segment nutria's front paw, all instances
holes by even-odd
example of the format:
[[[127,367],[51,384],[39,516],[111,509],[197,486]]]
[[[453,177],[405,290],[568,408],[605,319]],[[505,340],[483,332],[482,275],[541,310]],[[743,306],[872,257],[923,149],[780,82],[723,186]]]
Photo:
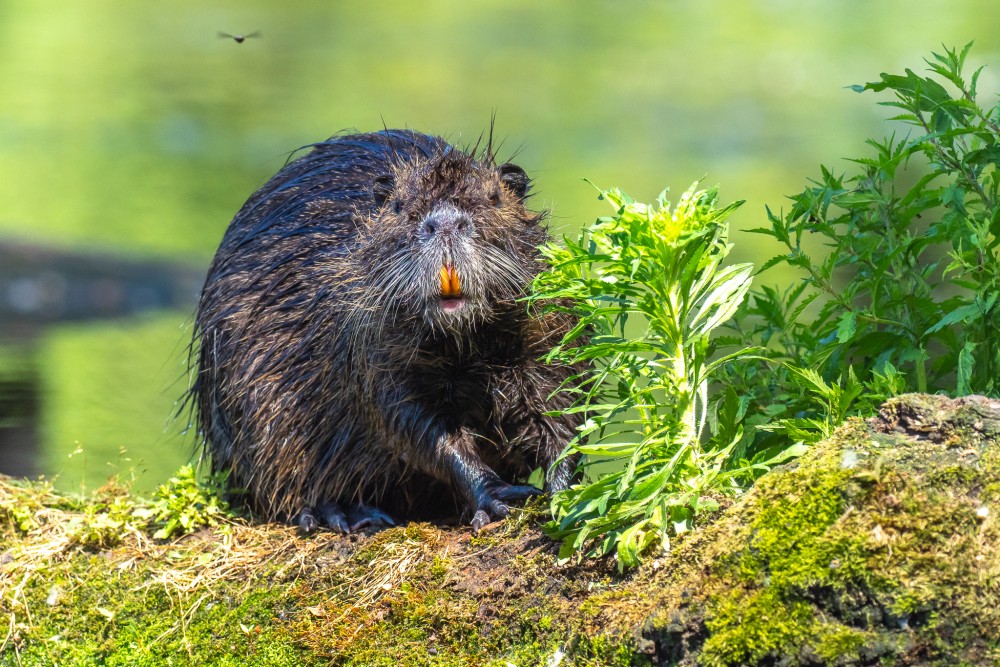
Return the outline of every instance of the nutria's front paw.
[[[395,521],[387,514],[376,508],[359,503],[350,507],[345,511],[342,506],[337,503],[324,503],[314,506],[308,506],[302,509],[295,522],[304,533],[310,533],[321,527],[325,527],[337,533],[346,534],[367,526],[376,526],[387,527],[396,525]]]
[[[541,495],[542,491],[533,486],[527,485],[510,485],[502,482],[491,485],[476,494],[476,510],[471,521],[472,532],[476,535],[485,525],[506,517],[511,510],[507,503],[523,501],[531,497]]]
[[[350,530],[355,531],[360,528],[368,526],[381,527],[390,527],[396,525],[396,521],[390,515],[377,508],[360,503],[349,508],[347,514],[350,524]]]
[[[325,527],[335,532],[345,534],[350,532],[350,528],[346,514],[338,503],[322,503],[315,506],[306,506],[300,512],[295,521],[299,528],[306,534],[311,533],[321,527]]]

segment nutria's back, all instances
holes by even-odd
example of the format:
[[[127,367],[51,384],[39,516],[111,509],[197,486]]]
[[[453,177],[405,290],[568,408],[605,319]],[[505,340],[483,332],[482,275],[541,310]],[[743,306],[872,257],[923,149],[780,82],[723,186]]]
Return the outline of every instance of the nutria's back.
[[[541,215],[525,208],[529,180],[518,166],[495,163],[489,147],[477,155],[457,150],[438,137],[397,130],[332,138],[286,166],[250,198],[230,224],[206,280],[196,320],[197,370],[191,392],[213,469],[231,471],[231,482],[264,517],[297,521],[308,530],[322,523],[339,530],[389,520],[377,507],[400,517],[466,509],[476,528],[507,513],[506,503],[533,494],[532,487],[512,485],[538,466],[550,467],[573,432],[570,418],[544,416],[546,411],[566,407],[563,398],[547,398],[571,371],[537,361],[569,326],[557,316],[529,313],[518,300],[541,267],[537,246],[547,238]],[[550,471],[549,487],[562,489],[572,476],[571,460]]]

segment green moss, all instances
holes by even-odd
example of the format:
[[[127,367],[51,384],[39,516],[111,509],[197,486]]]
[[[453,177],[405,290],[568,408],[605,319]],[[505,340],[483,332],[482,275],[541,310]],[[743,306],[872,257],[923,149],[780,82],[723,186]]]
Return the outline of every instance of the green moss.
[[[968,466],[958,465],[951,465],[934,470],[929,473],[926,480],[927,484],[935,488],[946,488],[950,487],[966,489],[971,485],[978,483],[982,476],[981,472]]]
[[[837,627],[832,624],[818,624],[817,633],[812,642],[815,653],[826,665],[838,659],[842,663],[848,661],[859,661],[861,648],[870,645],[875,638],[874,633],[848,627]]]
[[[740,577],[752,581],[767,577],[776,585],[807,585],[828,582],[831,562],[845,551],[844,545],[833,543],[811,544],[819,538],[844,514],[846,502],[844,488],[850,476],[848,471],[825,471],[812,475],[808,488],[796,485],[794,476],[777,477],[773,483],[762,486],[755,503],[756,516],[752,524],[753,548],[744,552],[739,567]]]
[[[980,457],[980,467],[983,472],[983,476],[980,487],[980,498],[985,502],[996,504],[1000,504],[1000,447],[993,447],[985,449]]]
[[[758,663],[768,655],[783,653],[795,653],[812,631],[814,623],[811,607],[801,602],[785,602],[772,590],[755,590],[751,591],[733,591],[724,597],[717,597],[710,606],[711,612],[705,623],[711,634],[703,646],[700,661],[709,667]]]
[[[157,573],[146,566],[127,571],[108,567],[106,557],[82,553],[45,572],[38,572],[25,589],[24,607],[31,610],[30,623],[21,635],[19,651],[0,654],[0,665],[88,665],[99,664],[130,666],[184,664],[229,665],[317,665],[301,647],[296,645],[284,624],[276,620],[274,610],[288,603],[287,587],[265,588],[243,596],[233,583],[222,585],[214,591],[185,592],[154,581]],[[54,586],[63,592],[51,599]]]
[[[885,586],[885,582],[868,571],[865,546],[866,536],[853,531],[850,503],[873,492],[855,479],[858,471],[842,465],[842,448],[821,446],[807,460],[762,480],[744,510],[750,518],[748,535],[735,534],[733,543],[716,565],[717,578],[707,590],[719,590],[707,599],[705,625],[710,634],[703,647],[700,660],[707,665],[753,664],[768,656],[797,654],[806,646],[815,654],[843,653],[849,647],[858,647],[866,635],[834,622],[827,622],[817,616],[814,606],[801,598],[806,591],[823,591],[828,595],[843,594],[847,581],[863,581],[866,588]],[[863,440],[860,424],[841,432],[840,437],[856,446]]]

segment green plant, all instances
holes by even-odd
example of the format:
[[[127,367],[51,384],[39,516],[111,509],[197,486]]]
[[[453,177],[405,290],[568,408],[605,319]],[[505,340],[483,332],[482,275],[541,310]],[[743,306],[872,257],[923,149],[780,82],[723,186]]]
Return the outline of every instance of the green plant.
[[[854,160],[861,170],[845,178],[822,166],[820,180],[792,199],[794,205],[785,216],[768,212],[771,228],[752,230],[776,238],[789,251],[769,261],[763,268],[784,264],[805,272],[802,305],[816,304],[808,335],[801,326],[792,334],[801,340],[784,348],[797,368],[813,368],[831,380],[851,366],[863,382],[880,373],[900,371],[908,391],[996,394],[995,378],[1000,367],[1000,346],[993,335],[1000,323],[1000,263],[996,260],[1000,214],[998,205],[1000,146],[997,106],[987,111],[977,104],[977,84],[981,68],[967,81],[963,71],[970,44],[960,51],[948,49],[926,61],[931,75],[923,78],[907,68],[904,75],[882,74],[880,81],[852,87],[856,91],[894,92],[896,100],[879,103],[903,110],[894,119],[916,128],[915,136],[867,142],[876,150],[873,156]],[[829,249],[824,258],[816,260],[812,249],[818,239]]]
[[[991,334],[1000,326],[1000,204],[1000,106],[985,111],[977,102],[978,69],[967,81],[963,72],[970,46],[928,59],[931,76],[882,74],[880,81],[852,87],[856,91],[893,91],[896,100],[882,103],[903,110],[895,119],[916,127],[915,137],[868,142],[876,155],[853,160],[859,173],[842,177],[821,166],[821,178],[796,197],[787,215],[767,211],[770,228],[751,230],[775,238],[788,251],[764,263],[761,272],[783,265],[804,275],[785,290],[767,286],[751,291],[749,265],[721,266],[727,251],[724,218],[736,205],[715,210],[716,190],[686,192],[673,214],[661,195],[658,208],[635,203],[616,189],[602,193],[618,210],[585,230],[579,240],[545,249],[552,268],[536,280],[534,299],[550,299],[576,314],[580,323],[549,356],[584,369],[563,389],[575,393],[588,418],[566,453],[583,453],[588,463],[610,462],[609,472],[554,497],[551,533],[563,540],[563,557],[586,547],[595,555],[617,550],[621,566],[633,565],[644,548],[688,526],[713,494],[738,492],[773,463],[828,435],[850,414],[870,415],[885,398],[907,391],[997,394],[1000,347]]]
[[[229,504],[222,496],[221,479],[210,479],[206,485],[199,482],[194,466],[185,464],[166,483],[159,486],[149,506],[135,509],[134,516],[160,526],[153,536],[157,539],[168,539],[176,534],[187,534],[203,527],[218,525],[230,512]]]
[[[711,437],[707,435],[709,382],[721,366],[754,353],[752,347],[712,360],[710,338],[717,327],[731,316],[750,287],[752,264],[722,265],[728,251],[726,218],[742,201],[717,209],[717,189],[698,190],[692,185],[672,212],[663,192],[654,206],[637,203],[616,188],[600,193],[617,211],[583,230],[578,240],[564,239],[564,245],[549,244],[543,250],[551,268],[535,279],[533,300],[573,312],[579,323],[548,356],[583,369],[562,387],[576,396],[574,411],[584,411],[587,418],[566,452],[584,454],[586,465],[602,464],[609,472],[555,495],[553,502],[555,521],[547,526],[551,535],[563,540],[562,558],[587,547],[594,556],[617,551],[620,567],[636,565],[640,552],[657,542],[667,545],[671,532],[687,529],[701,510],[718,506],[712,495],[738,492],[735,476],[746,473],[746,468],[730,468],[730,453],[742,435],[738,413],[716,412]]]
[[[735,454],[751,459],[768,456],[791,441],[816,442],[850,414],[870,415],[886,397],[910,391],[996,395],[1000,348],[993,334],[1000,322],[1000,264],[997,253],[1000,218],[998,161],[1000,157],[1000,106],[984,110],[977,102],[978,69],[968,80],[963,72],[971,44],[960,51],[950,48],[928,60],[929,76],[921,76],[908,69],[903,75],[883,74],[877,82],[852,87],[853,91],[893,92],[896,99],[880,103],[903,111],[892,119],[913,127],[911,136],[868,141],[875,154],[851,160],[858,168],[846,176],[822,166],[820,178],[795,197],[788,213],[767,212],[771,227],[751,230],[774,238],[787,250],[764,264],[761,271],[797,271],[802,277],[783,290],[767,286],[754,289],[715,343],[723,350],[754,344],[767,348],[780,365],[750,362],[721,369],[719,379],[747,405],[746,433]]]
[[[795,442],[812,444],[833,435],[834,430],[853,414],[872,414],[878,406],[888,398],[904,392],[904,379],[892,366],[887,364],[885,372],[873,371],[871,380],[863,382],[858,379],[853,368],[849,368],[832,382],[828,382],[816,371],[810,368],[800,368],[786,364],[785,378],[794,386],[804,391],[801,400],[811,405],[812,409],[792,416],[786,416],[758,426],[759,431],[782,434],[787,439]]]
[[[116,546],[122,542],[127,534],[139,532],[141,521],[136,520],[136,504],[130,495],[131,489],[112,478],[105,486],[95,492],[93,497],[83,502],[80,512],[71,518],[67,527],[67,535],[74,544],[93,549],[105,549]]]

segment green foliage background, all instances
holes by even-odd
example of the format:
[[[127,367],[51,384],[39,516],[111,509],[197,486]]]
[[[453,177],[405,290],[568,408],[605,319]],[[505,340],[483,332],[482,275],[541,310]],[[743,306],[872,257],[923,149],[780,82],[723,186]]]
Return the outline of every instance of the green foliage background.
[[[983,18],[996,12],[992,0],[963,0],[917,9],[901,0],[876,3],[704,2],[525,0],[309,3],[286,6],[262,0],[152,3],[11,0],[0,7],[0,236],[182,259],[206,266],[226,224],[248,195],[283,163],[289,150],[342,129],[405,126],[443,134],[458,142],[473,142],[496,111],[498,133],[536,181],[535,205],[551,208],[556,230],[577,228],[606,213],[582,179],[621,186],[640,200],[649,200],[667,183],[686,184],[704,175],[747,204],[733,216],[734,261],[762,260],[778,250],[775,243],[739,231],[763,225],[765,203],[779,208],[817,164],[856,154],[863,137],[884,135],[886,113],[842,87],[911,65],[936,45],[976,42],[973,65],[1000,61],[1000,37]],[[143,462],[139,485],[150,491],[188,458],[192,445],[169,420],[183,386],[181,362],[190,312],[176,312],[137,321],[59,327],[35,345],[47,394],[43,403],[44,467],[63,489],[96,488],[121,457]],[[217,32],[263,31],[263,38],[239,44],[215,37]],[[984,96],[997,90],[1000,72],[985,71],[979,87]],[[0,368],[24,352],[1,350]]]

